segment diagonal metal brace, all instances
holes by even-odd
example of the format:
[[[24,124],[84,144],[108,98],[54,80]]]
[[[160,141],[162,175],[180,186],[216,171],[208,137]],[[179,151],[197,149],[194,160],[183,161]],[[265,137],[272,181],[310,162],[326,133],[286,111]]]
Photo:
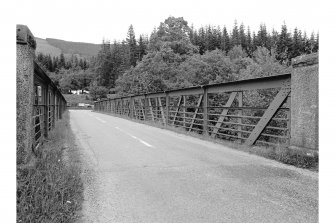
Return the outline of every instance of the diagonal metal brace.
[[[191,131],[194,124],[195,119],[198,113],[199,108],[203,98],[203,95],[201,94],[197,104],[197,107],[194,114],[192,119],[191,124],[188,131],[190,132]]]
[[[156,121],[154,119],[154,114],[152,108],[151,99],[150,98],[146,99],[148,100],[148,104],[151,115],[152,121]]]
[[[249,146],[253,145],[269,122],[270,122],[272,118],[277,111],[280,106],[282,105],[289,94],[291,90],[290,88],[286,87],[282,87],[280,91],[279,91],[274,99],[270,105],[267,109],[262,117],[255,127],[246,140],[244,144],[248,146]]]
[[[158,97],[158,101],[160,110],[161,112],[163,123],[165,125],[166,125],[165,112],[164,112],[162,104],[161,99],[162,98]]]
[[[218,132],[220,127],[221,127],[222,124],[226,115],[227,115],[229,109],[223,109],[223,111],[222,111],[217,123],[216,124],[211,135],[211,137],[213,137],[214,138]],[[232,104],[237,94],[237,92],[232,92],[230,95],[230,96],[227,102],[226,103],[225,107],[230,107]]]
[[[182,96],[180,96],[179,99],[177,106],[176,112],[175,112],[173,120],[172,125],[174,125],[177,115],[179,111],[182,98]]]

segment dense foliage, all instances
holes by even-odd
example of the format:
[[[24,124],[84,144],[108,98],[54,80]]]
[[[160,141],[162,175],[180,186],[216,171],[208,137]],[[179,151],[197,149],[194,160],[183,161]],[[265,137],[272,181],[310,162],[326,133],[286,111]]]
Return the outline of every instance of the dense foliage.
[[[75,58],[67,61],[60,58],[42,63],[56,75],[51,75],[58,83],[63,91],[70,89],[89,89],[94,99],[105,98],[108,94],[125,95],[159,91],[184,87],[231,81],[241,79],[266,76],[279,74],[290,71],[290,60],[297,56],[314,52],[318,52],[319,36],[312,33],[310,37],[296,27],[292,33],[288,31],[287,26],[283,24],[280,32],[273,30],[269,32],[264,24],[260,25],[258,32],[252,32],[242,24],[234,23],[233,30],[229,32],[226,27],[205,26],[198,29],[189,26],[187,21],[182,18],[169,17],[151,32],[150,37],[143,35],[136,39],[134,27],[130,25],[126,40],[111,43],[105,39],[97,56],[92,58],[89,64],[85,61],[72,62]]]
[[[68,93],[72,90],[88,90],[94,75],[90,67],[90,63],[84,58],[78,58],[77,56],[73,55],[69,58],[64,57],[64,54],[60,54],[60,56],[51,58],[51,55],[46,55],[39,53],[36,58],[37,62],[46,70],[49,76],[57,86],[61,89],[63,93]]]

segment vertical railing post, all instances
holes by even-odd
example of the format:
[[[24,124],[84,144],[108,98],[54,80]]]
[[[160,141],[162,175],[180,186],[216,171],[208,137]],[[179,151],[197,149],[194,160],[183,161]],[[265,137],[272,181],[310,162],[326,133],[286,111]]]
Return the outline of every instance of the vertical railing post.
[[[44,95],[45,101],[44,105],[45,104],[44,108],[45,108],[44,124],[45,130],[45,137],[48,137],[49,129],[48,125],[49,115],[49,102],[50,104],[49,99],[49,86],[47,83],[45,86],[45,90]]]
[[[59,103],[60,107],[60,110],[59,108],[60,113],[59,114],[59,118],[62,119],[63,107],[64,102],[62,98],[60,98],[60,105]]]
[[[208,135],[208,90],[206,86],[204,86],[203,89],[204,90],[203,97],[203,104],[202,102],[203,108],[203,126],[204,134],[207,135]]]
[[[112,99],[110,99],[108,100],[109,106],[109,113],[112,113]]]
[[[242,128],[242,118],[241,116],[243,115],[242,108],[240,108],[238,111],[238,116],[240,116],[237,121],[238,121],[238,124],[241,124],[237,126],[238,134],[238,138],[239,136],[238,142],[239,140],[241,144],[242,142],[242,138],[241,140],[242,134],[241,132]],[[243,91],[239,92],[237,96],[238,98],[238,107],[241,107],[243,106],[243,92],[241,92]]]
[[[166,92],[165,91],[166,103],[166,125],[169,125],[169,116],[170,112],[169,112],[170,110],[170,106],[169,108],[170,104],[170,98],[168,93]]]
[[[128,97],[130,98],[129,101],[129,106],[130,114],[130,118],[134,119],[134,105],[133,107],[134,102],[134,98],[132,96]]]
[[[183,102],[183,126],[186,130],[186,97],[184,94],[182,97],[181,95]]]
[[[287,98],[287,109],[288,107],[287,114],[287,120],[288,118],[287,124],[287,128],[286,135],[288,139],[286,143],[287,147],[288,146],[290,145],[291,131],[291,97],[290,94]]]
[[[144,116],[145,118],[143,119],[147,120],[148,116],[147,118],[148,114],[148,100],[147,95],[145,95],[144,100]]]
[[[155,110],[154,110],[156,113],[156,118],[158,122],[160,120],[159,115],[159,110],[160,112],[159,107],[158,97],[156,97],[154,101],[155,101]]]
[[[56,117],[55,118],[56,110],[56,91],[57,90],[53,89],[53,105],[54,103],[53,108],[53,129],[55,127]]]

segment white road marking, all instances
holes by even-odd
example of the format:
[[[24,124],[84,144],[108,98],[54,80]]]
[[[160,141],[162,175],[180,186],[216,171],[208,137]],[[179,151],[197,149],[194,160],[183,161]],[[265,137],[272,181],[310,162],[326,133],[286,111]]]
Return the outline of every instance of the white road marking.
[[[138,139],[141,143],[149,147],[153,148],[153,146],[146,142],[140,139]]]
[[[103,123],[105,123],[107,122],[97,117],[95,117],[97,120]]]
[[[154,148],[154,146],[152,146],[152,145],[137,137],[132,135],[127,132],[126,132],[118,127],[115,127],[115,128],[124,133],[137,140],[143,144],[149,147]]]

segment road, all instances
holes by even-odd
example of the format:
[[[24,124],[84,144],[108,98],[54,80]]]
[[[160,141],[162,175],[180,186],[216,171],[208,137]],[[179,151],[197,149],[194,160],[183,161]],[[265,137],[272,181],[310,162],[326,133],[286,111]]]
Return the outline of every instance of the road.
[[[105,222],[150,223],[169,222],[173,223],[220,222],[267,222],[304,222],[318,222],[318,173],[293,167],[260,157],[225,147],[221,145],[197,139],[193,137],[111,116],[84,110],[70,110],[70,123],[81,151],[81,157],[84,169],[84,200],[82,213],[83,217],[79,222]]]

